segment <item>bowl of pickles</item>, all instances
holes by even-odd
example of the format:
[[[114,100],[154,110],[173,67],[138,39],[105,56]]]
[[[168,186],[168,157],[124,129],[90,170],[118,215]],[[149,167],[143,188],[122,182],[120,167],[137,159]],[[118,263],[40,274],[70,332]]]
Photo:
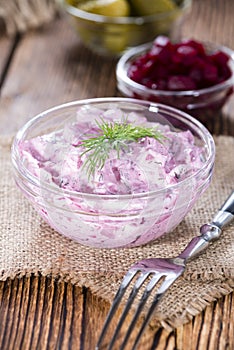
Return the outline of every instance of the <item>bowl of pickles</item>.
[[[159,0],[155,1],[135,0],[60,0],[61,5],[67,14],[67,17],[77,33],[81,42],[95,53],[106,56],[119,56],[130,48],[144,43],[154,39],[157,35],[164,34],[175,40],[179,39],[181,24],[191,7],[192,0]]]

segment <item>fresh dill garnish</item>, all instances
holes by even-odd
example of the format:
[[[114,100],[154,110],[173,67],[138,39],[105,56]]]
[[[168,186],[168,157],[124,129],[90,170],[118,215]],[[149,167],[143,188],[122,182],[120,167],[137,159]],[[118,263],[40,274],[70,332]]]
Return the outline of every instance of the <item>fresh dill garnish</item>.
[[[81,157],[88,152],[88,156],[85,161],[83,165],[87,170],[89,176],[94,174],[96,170],[101,170],[109,156],[111,150],[115,150],[119,159],[121,150],[127,150],[130,142],[135,142],[142,138],[149,137],[153,138],[161,142],[164,137],[155,127],[151,127],[151,128],[138,125],[133,125],[127,122],[127,118],[121,122],[116,122],[106,121],[100,117],[100,121],[95,121],[99,129],[97,136],[82,140],[79,146],[83,146],[85,150],[81,155]]]

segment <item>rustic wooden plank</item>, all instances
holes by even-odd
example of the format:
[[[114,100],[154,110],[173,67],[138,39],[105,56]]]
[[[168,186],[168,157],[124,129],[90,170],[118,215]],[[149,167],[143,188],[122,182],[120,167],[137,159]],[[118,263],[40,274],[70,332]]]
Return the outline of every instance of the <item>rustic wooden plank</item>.
[[[31,335],[30,348],[33,350],[38,348],[38,344],[40,344],[41,322],[42,317],[44,308],[44,301],[48,299],[45,297],[45,293],[49,293],[49,290],[46,289],[47,284],[46,283],[46,278],[44,277],[34,277],[33,280],[33,285],[35,286],[35,290],[32,294],[31,299],[33,299],[32,303],[36,302],[36,308],[34,313],[31,317],[33,330]]]
[[[17,322],[12,325],[12,328],[16,327],[15,332],[15,339],[13,339],[9,338],[9,347],[16,348],[21,348],[22,345],[23,347],[24,342],[25,326],[27,315],[28,306],[29,302],[30,280],[26,278],[24,278],[19,281],[20,287],[17,292],[20,292],[19,297],[21,298],[17,298],[19,307],[18,313]],[[19,302],[20,299],[20,304]]]
[[[15,40],[16,39],[12,38],[11,39],[3,35],[2,36],[0,31],[0,91],[2,86],[5,78],[7,66],[8,66],[8,62],[10,59],[15,46]],[[1,31],[1,27],[0,29]]]
[[[193,335],[193,323],[191,322],[186,325],[187,326],[182,326],[177,329],[176,331],[178,348],[181,349],[185,348],[183,349],[192,350],[193,348],[193,343],[192,339]]]
[[[231,0],[216,1],[208,0],[197,0],[193,2],[192,9],[184,22],[181,33],[183,38],[193,38],[199,40],[214,42],[218,44],[226,46],[234,50],[234,24],[232,20],[230,20],[230,14],[234,12],[234,2]],[[224,116],[220,116],[214,120],[208,120],[205,124],[210,131],[214,134],[234,135],[234,97],[232,95],[224,109]]]
[[[4,350],[24,349],[25,350],[56,348],[65,349],[73,348],[80,349],[80,342],[82,326],[83,300],[82,289],[66,283],[58,283],[52,279],[39,276],[37,277],[26,277],[12,281],[0,282],[0,300],[2,301],[0,305],[0,348]]]
[[[83,289],[75,286],[73,286],[69,283],[67,284],[66,303],[66,311],[65,316],[66,323],[64,329],[63,340],[61,343],[61,350],[74,349],[82,349],[81,336],[82,338],[82,329],[84,300]],[[68,321],[69,318],[69,323]]]
[[[2,300],[0,310],[0,324],[3,325],[3,326],[0,331],[0,347],[1,349],[4,348],[5,335],[7,332],[9,309],[10,299],[12,284],[13,283],[9,280],[4,283],[5,282],[2,282],[4,287],[1,290],[2,294],[3,292],[1,299]]]
[[[29,291],[28,298],[28,306],[26,318],[24,322],[24,337],[23,342],[22,342],[25,349],[30,348],[32,348],[32,343],[34,339],[38,336],[37,327],[35,327],[35,323],[34,323],[38,310],[38,289],[40,289],[39,279],[35,277],[36,278],[32,277],[31,278],[27,278]]]
[[[223,323],[226,323],[227,333],[227,338],[229,346],[230,349],[234,349],[234,319],[233,315],[234,305],[234,293],[232,293],[228,295],[228,296],[224,298],[225,308],[226,311],[224,315],[225,315],[223,319]]]
[[[230,14],[234,12],[234,2],[231,0],[222,0],[217,1],[209,0],[197,0],[193,1],[192,10],[187,17],[183,24],[182,31],[182,36],[184,37],[191,38],[192,37],[199,40],[210,41],[218,43],[229,47],[234,49],[234,40],[233,42],[234,28],[233,23],[230,23]]]
[[[58,283],[50,278],[40,277],[23,278],[19,280],[0,282],[0,300],[2,300],[0,307],[0,339],[1,349],[12,350],[21,348],[26,350],[31,349],[44,349],[51,348],[90,350],[94,348],[110,305],[98,298],[89,291],[85,292],[85,300],[86,308],[84,313],[82,289],[69,283]],[[140,344],[140,349],[149,350],[171,350],[175,349],[188,350],[217,350],[232,349],[234,344],[234,321],[233,317],[234,301],[232,293],[209,306],[191,322],[171,332],[160,329],[156,332],[148,329]],[[112,326],[112,331],[116,328],[116,319]]]
[[[77,37],[66,21],[62,20],[57,20],[42,31],[38,31],[32,32],[22,38],[12,60],[7,79],[3,88],[0,107],[0,118],[2,129],[7,133],[15,132],[19,127],[34,115],[52,106],[77,99],[106,96],[110,96],[115,94],[116,87],[115,80],[115,61],[99,57],[93,54],[82,46]],[[14,121],[9,126],[9,119]]]
[[[60,341],[60,337],[58,336],[60,333],[62,327],[63,319],[64,304],[65,284],[61,283],[55,283],[55,281],[52,281],[53,285],[53,297],[51,293],[51,300],[48,301],[48,304],[52,306],[51,313],[47,318],[47,322],[49,321],[45,327],[47,329],[49,329],[48,337],[47,338],[47,342],[49,341],[50,345],[52,349],[57,348],[58,344]]]
[[[4,335],[3,347],[2,348],[8,349],[12,349],[15,337],[16,329],[14,326],[15,322],[17,325],[19,318],[20,307],[21,295],[19,299],[19,297],[20,293],[17,291],[21,290],[22,292],[22,280],[21,282],[17,279],[15,279],[15,280],[11,282],[11,294],[8,312],[8,317]]]

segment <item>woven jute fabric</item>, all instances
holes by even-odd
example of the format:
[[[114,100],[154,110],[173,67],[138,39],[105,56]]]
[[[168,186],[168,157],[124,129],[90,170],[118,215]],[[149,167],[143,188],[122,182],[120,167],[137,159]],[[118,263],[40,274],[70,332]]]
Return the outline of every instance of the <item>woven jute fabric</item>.
[[[39,27],[40,26],[51,21],[55,17],[59,10],[59,0],[0,0],[0,23],[1,21],[5,24],[6,34],[12,35],[18,32],[24,32],[30,29]]]
[[[215,138],[216,148],[216,158],[213,178],[210,186],[180,225],[172,232],[163,236],[151,244],[142,247],[123,249],[95,249],[81,245],[57,233],[46,224],[35,211],[16,186],[14,182],[10,154],[10,148],[11,140],[6,137],[0,137],[0,280],[34,274],[49,276],[81,286],[85,286],[91,289],[94,293],[111,302],[124,274],[132,263],[140,259],[152,257],[167,257],[174,256],[181,252],[191,238],[199,234],[199,227],[204,223],[209,222],[226,197],[230,194],[234,187],[234,138],[226,136],[219,136]],[[234,224],[230,224],[224,231],[220,239],[212,244],[203,254],[189,263],[184,274],[169,290],[157,308],[152,323],[160,324],[167,328],[176,327],[186,322],[201,311],[213,301],[231,292],[234,287]]]

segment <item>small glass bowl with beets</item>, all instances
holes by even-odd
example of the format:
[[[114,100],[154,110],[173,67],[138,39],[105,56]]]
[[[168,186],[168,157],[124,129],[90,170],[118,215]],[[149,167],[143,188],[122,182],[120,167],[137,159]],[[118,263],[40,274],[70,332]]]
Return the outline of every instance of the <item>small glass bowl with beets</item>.
[[[177,39],[180,35],[180,30],[183,20],[191,8],[192,0],[159,0],[155,1],[143,0],[58,0],[67,15],[67,18],[83,43],[86,46],[94,52],[106,56],[119,56],[127,49],[153,40],[158,35],[163,34]]]
[[[84,245],[99,248],[136,247],[153,241],[162,235],[172,230],[180,223],[209,185],[212,175],[215,156],[215,144],[211,135],[202,123],[183,112],[174,108],[150,102],[133,99],[114,98],[100,98],[76,101],[55,107],[40,114],[30,120],[18,132],[12,145],[12,158],[16,183],[26,197],[45,221],[52,227],[63,235]],[[165,136],[160,143],[156,138],[158,132]],[[95,165],[95,172],[90,174],[89,165]],[[112,137],[103,134],[103,130],[108,132]],[[98,159],[102,160],[100,168]],[[106,162],[102,162],[104,156]]]
[[[188,113],[203,122],[215,117],[219,114],[233,92],[234,80],[234,52],[230,49],[226,47],[212,43],[198,41],[191,39],[186,39],[176,43],[171,42],[169,38],[164,36],[159,36],[153,42],[142,45],[129,50],[121,57],[117,64],[116,72],[118,88],[122,95],[139,99],[148,100],[172,106],[182,110]]]

